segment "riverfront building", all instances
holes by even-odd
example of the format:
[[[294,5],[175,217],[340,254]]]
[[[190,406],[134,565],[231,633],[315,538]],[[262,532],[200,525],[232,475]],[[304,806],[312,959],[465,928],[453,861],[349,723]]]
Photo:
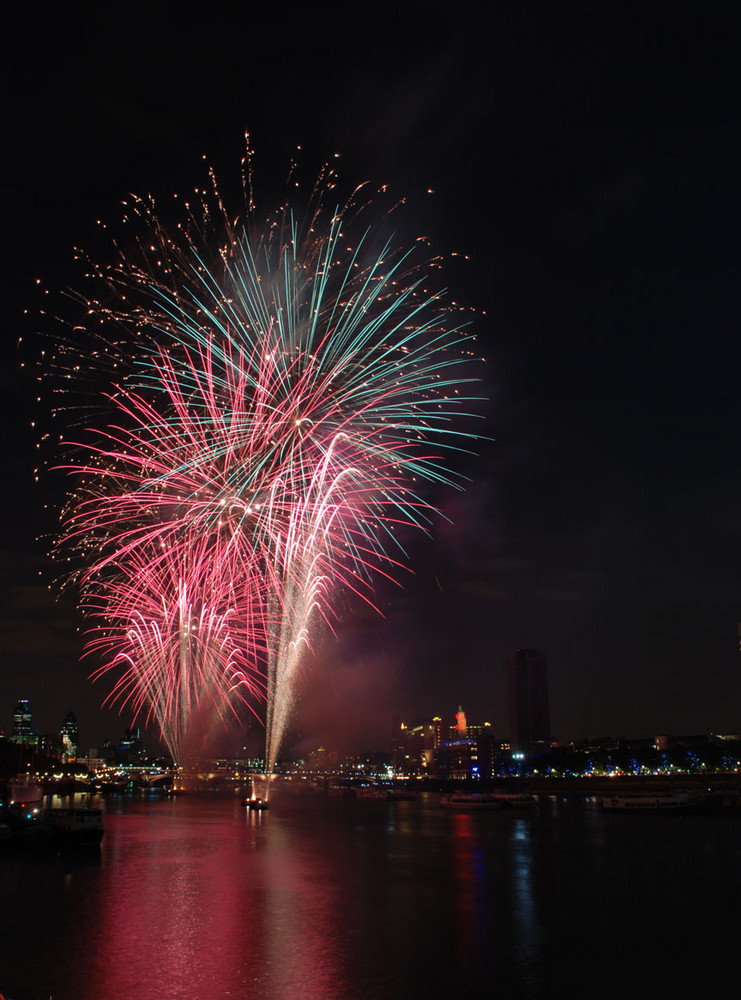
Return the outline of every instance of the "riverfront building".
[[[536,649],[519,649],[507,662],[508,688],[510,716],[510,733],[513,752],[530,756],[549,751],[551,742],[547,666],[546,654]]]
[[[393,717],[391,746],[392,766],[396,774],[432,776],[442,779],[462,780],[484,778],[491,778],[495,772],[495,763],[502,746],[496,741],[490,723],[470,724],[460,706],[455,715],[455,724],[446,724],[440,716],[413,722],[407,725],[398,715]]]

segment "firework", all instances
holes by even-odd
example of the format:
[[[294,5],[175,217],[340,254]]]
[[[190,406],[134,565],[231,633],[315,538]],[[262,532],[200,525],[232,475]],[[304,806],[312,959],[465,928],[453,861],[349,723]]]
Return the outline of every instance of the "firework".
[[[179,756],[194,714],[205,706],[222,716],[239,701],[253,702],[263,689],[267,697],[267,765],[274,765],[293,702],[298,671],[318,622],[333,624],[338,591],[348,588],[372,603],[373,578],[380,573],[394,578],[405,561],[402,539],[405,526],[429,527],[432,512],[423,484],[455,483],[445,464],[448,451],[466,446],[457,420],[467,408],[471,341],[440,293],[426,291],[434,263],[418,264],[412,252],[401,249],[364,220],[376,209],[361,187],[345,204],[326,210],[337,179],[325,169],[302,215],[286,206],[259,225],[250,198],[242,221],[232,222],[214,185],[171,231],[162,226],[151,202],[131,200],[125,218],[144,235],[109,268],[90,271],[105,282],[106,294],[86,300],[90,328],[103,330],[94,362],[122,374],[106,394],[107,420],[79,435],[68,468],[77,483],[64,517],[63,548],[80,556],[76,577],[92,627],[88,650],[104,656],[97,674],[115,677],[111,697],[157,719],[174,754]]]
[[[137,555],[122,560],[116,571],[82,589],[82,606],[88,617],[99,624],[89,632],[87,652],[100,656],[105,664],[93,676],[112,673],[117,677],[107,700],[128,704],[136,716],[140,712],[157,722],[174,761],[182,761],[186,745],[192,751],[205,742],[214,720],[228,721],[230,713],[239,719],[237,708],[241,703],[249,707],[264,694],[264,680],[256,670],[255,628],[251,626],[250,604],[255,593],[247,586],[236,596],[225,573],[194,540],[189,556],[162,553],[142,564]],[[235,613],[237,603],[241,609],[238,617]]]

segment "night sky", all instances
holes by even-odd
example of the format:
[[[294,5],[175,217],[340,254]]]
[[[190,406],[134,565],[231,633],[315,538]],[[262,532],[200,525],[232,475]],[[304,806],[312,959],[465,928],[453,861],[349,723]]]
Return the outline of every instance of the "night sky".
[[[431,4],[282,6],[276,15],[233,13],[258,6],[238,3],[188,24],[181,5],[64,8],[47,18],[34,9],[4,43],[4,234],[2,377],[4,512],[0,559],[0,729],[11,727],[14,702],[28,696],[41,731],[57,730],[70,707],[77,712],[85,747],[118,735],[131,719],[97,709],[107,688],[87,682],[72,594],[57,603],[41,534],[55,529],[48,511],[65,488],[60,475],[44,474],[35,485],[36,441],[50,402],[19,360],[38,352],[37,332],[47,335],[37,277],[50,289],[80,286],[73,245],[108,254],[95,219],[116,223],[122,196],[151,193],[164,202],[205,182],[204,153],[227,188],[237,188],[244,129],[254,137],[257,202],[267,212],[283,195],[289,160],[298,144],[307,177],[335,152],[347,185],[370,178],[409,198],[396,231],[405,242],[424,232],[441,252],[460,252],[445,274],[452,295],[476,308],[473,322],[486,363],[482,392],[488,397],[478,454],[460,463],[468,490],[436,497],[443,514],[432,538],[414,538],[404,588],[379,592],[384,621],[347,604],[338,638],[321,643],[306,682],[300,728],[307,740],[355,748],[387,745],[390,714],[452,716],[460,702],[471,721],[490,720],[499,735],[508,735],[505,660],[517,646],[536,646],[549,654],[552,731],[562,740],[586,736],[741,731],[741,662],[736,624],[741,617],[741,544],[738,374],[739,166],[737,30],[729,15],[681,4],[648,14],[643,4],[459,4],[437,14]]]

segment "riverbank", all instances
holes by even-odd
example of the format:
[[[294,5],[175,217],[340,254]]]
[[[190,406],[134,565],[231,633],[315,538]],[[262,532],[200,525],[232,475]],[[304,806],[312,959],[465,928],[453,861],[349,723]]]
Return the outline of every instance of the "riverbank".
[[[506,779],[499,783],[503,787],[515,787],[534,794],[587,797],[621,793],[676,790],[681,789],[728,791],[741,790],[741,774],[733,772],[707,775],[687,774],[632,776],[627,775],[578,777],[518,778]]]

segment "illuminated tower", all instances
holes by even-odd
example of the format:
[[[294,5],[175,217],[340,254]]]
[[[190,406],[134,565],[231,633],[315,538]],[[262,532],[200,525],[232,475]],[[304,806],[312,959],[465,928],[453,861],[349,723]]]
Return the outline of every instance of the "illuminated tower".
[[[76,757],[79,749],[79,730],[77,721],[74,712],[68,712],[60,731],[61,742],[66,754],[71,757]]]
[[[508,684],[512,751],[530,755],[548,751],[550,744],[550,722],[546,655],[540,651],[532,649],[518,649],[513,657],[508,658]]]
[[[455,726],[457,739],[465,739],[467,735],[466,715],[461,706],[459,706],[459,709],[455,716],[456,720]]]

